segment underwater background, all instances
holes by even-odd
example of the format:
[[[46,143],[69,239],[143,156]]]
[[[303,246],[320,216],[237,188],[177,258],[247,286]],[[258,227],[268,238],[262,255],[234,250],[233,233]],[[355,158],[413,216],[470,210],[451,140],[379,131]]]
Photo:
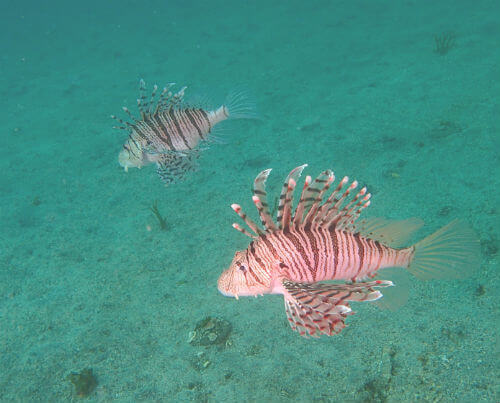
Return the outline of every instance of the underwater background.
[[[500,21],[500,3],[496,1],[114,1],[2,1],[0,20],[1,157],[0,162],[0,401],[197,401],[302,402],[499,401],[499,279]],[[409,301],[397,311],[382,310],[370,303],[352,305],[357,314],[348,319],[349,326],[337,336],[306,340],[289,329],[281,296],[233,299],[224,297],[217,291],[217,278],[229,265],[235,251],[247,247],[248,239],[230,227],[237,219],[229,204],[238,203],[256,219],[250,191],[254,177],[263,169],[274,168],[267,186],[272,198],[280,191],[282,180],[291,169],[307,162],[310,176],[330,167],[339,176],[355,177],[373,193],[372,204],[365,215],[400,219],[418,216],[426,222],[419,239],[456,218],[470,222],[481,240],[481,269],[465,280],[423,282],[412,277]],[[123,115],[121,107],[126,104],[134,113],[140,77],[148,83],[188,85],[187,94],[209,95],[218,107],[227,93],[241,85],[254,95],[261,119],[226,122],[222,144],[215,143],[202,153],[197,170],[180,183],[164,187],[151,166],[124,172],[116,160],[127,133],[112,128],[111,114]],[[155,208],[165,221],[163,227],[151,209]],[[198,337],[208,330],[219,333]]]

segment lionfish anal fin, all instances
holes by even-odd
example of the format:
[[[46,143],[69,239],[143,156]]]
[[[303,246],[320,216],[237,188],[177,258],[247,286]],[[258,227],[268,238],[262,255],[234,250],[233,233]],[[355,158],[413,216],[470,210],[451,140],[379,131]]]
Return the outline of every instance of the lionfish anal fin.
[[[197,167],[197,160],[199,153],[195,150],[191,150],[188,152],[165,152],[161,154],[159,159],[157,162],[157,174],[164,183],[166,185],[182,180],[188,172],[195,171]]]
[[[304,337],[318,337],[323,334],[331,336],[340,332],[345,326],[345,318],[353,313],[349,305],[349,301],[373,301],[382,297],[382,293],[374,288],[392,286],[392,281],[380,280],[369,282],[349,284],[301,283],[283,279],[282,282],[286,312],[291,328]]]

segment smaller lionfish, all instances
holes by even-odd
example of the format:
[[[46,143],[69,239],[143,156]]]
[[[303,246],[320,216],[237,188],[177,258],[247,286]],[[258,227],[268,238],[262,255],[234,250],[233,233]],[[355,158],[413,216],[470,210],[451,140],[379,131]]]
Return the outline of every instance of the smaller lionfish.
[[[236,203],[231,206],[253,232],[252,233],[235,223],[233,227],[253,239],[246,250],[236,252],[230,267],[218,279],[218,289],[224,295],[233,297],[269,294],[283,294],[286,312],[291,327],[303,336],[333,335],[340,332],[345,326],[345,318],[353,313],[349,305],[349,301],[375,301],[383,296],[378,289],[394,285],[391,281],[383,280],[363,281],[375,276],[380,269],[391,267],[402,267],[421,279],[438,278],[448,275],[462,277],[479,265],[479,242],[473,230],[458,221],[454,221],[412,246],[400,248],[423,223],[417,219],[393,222],[380,218],[358,220],[362,211],[370,205],[370,194],[364,186],[353,197],[349,196],[359,184],[355,180],[350,185],[348,177],[344,177],[328,197],[326,193],[335,179],[332,170],[323,171],[314,181],[307,175],[298,205],[293,212],[293,196],[297,181],[306,165],[293,169],[284,182],[277,211],[277,224],[271,217],[266,198],[265,183],[271,170],[265,170],[255,178],[253,190],[253,201],[259,213],[263,229],[250,219]],[[352,283],[321,283],[327,280],[348,280]]]
[[[175,83],[168,84],[160,93],[156,84],[148,100],[145,93],[145,82],[140,79],[140,97],[137,102],[140,118],[134,117],[127,107],[122,108],[132,121],[125,121],[113,115],[111,117],[119,122],[120,126],[113,127],[129,131],[129,136],[118,156],[119,163],[127,172],[130,167],[139,168],[156,162],[158,175],[166,185],[182,179],[186,173],[195,169],[201,143],[212,138],[211,132],[215,125],[230,118],[251,118],[255,117],[254,107],[245,97],[242,93],[235,93],[228,96],[225,103],[216,110],[208,111],[202,108],[187,104],[183,100],[186,87],[181,88],[176,94],[170,90]]]

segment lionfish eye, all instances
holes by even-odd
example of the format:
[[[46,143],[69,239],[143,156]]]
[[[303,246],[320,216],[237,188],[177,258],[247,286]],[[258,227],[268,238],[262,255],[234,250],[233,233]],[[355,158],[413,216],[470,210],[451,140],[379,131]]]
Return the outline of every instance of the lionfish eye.
[[[239,270],[243,271],[244,272],[245,272],[247,268],[246,267],[245,265],[240,265],[239,268]]]

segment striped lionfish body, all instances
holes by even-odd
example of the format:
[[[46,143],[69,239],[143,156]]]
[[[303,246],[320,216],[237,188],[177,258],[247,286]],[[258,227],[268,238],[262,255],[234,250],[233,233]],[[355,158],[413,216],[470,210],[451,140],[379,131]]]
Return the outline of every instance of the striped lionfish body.
[[[114,127],[128,131],[129,136],[120,153],[118,159],[120,164],[127,172],[130,167],[140,167],[154,163],[157,165],[157,173],[166,185],[183,178],[185,174],[195,168],[200,149],[200,144],[210,139],[210,134],[215,125],[229,118],[239,118],[252,117],[252,105],[246,102],[240,93],[229,96],[226,103],[215,110],[209,111],[202,108],[188,105],[183,100],[186,87],[175,93],[170,90],[174,84],[169,84],[159,93],[156,84],[149,99],[145,94],[145,82],[140,80],[140,97],[137,101],[140,117],[134,117],[127,107],[122,107],[132,121],[124,121],[113,115],[111,117],[119,122],[120,126]]]
[[[283,294],[287,316],[292,328],[304,336],[332,335],[341,331],[345,326],[345,318],[353,313],[349,305],[349,301],[373,301],[383,296],[378,289],[394,285],[390,280],[364,281],[375,276],[379,270],[389,267],[402,267],[421,278],[434,278],[449,274],[460,274],[478,264],[478,242],[473,231],[456,221],[414,245],[406,248],[399,248],[422,223],[418,218],[395,222],[379,218],[358,220],[362,211],[370,205],[370,195],[364,187],[351,197],[358,184],[356,180],[350,183],[347,177],[343,178],[327,198],[327,192],[334,181],[333,171],[323,171],[314,181],[307,175],[298,205],[293,212],[293,196],[297,181],[306,165],[293,169],[285,180],[279,201],[276,224],[270,215],[265,188],[265,182],[271,170],[262,171],[255,179],[253,201],[257,208],[264,229],[260,227],[243,213],[239,205],[233,203],[232,207],[251,229],[252,233],[234,223],[233,227],[254,239],[246,250],[237,252],[230,267],[219,277],[218,288],[222,294],[235,297],[267,294]],[[321,283],[326,280],[350,280],[343,284]]]

